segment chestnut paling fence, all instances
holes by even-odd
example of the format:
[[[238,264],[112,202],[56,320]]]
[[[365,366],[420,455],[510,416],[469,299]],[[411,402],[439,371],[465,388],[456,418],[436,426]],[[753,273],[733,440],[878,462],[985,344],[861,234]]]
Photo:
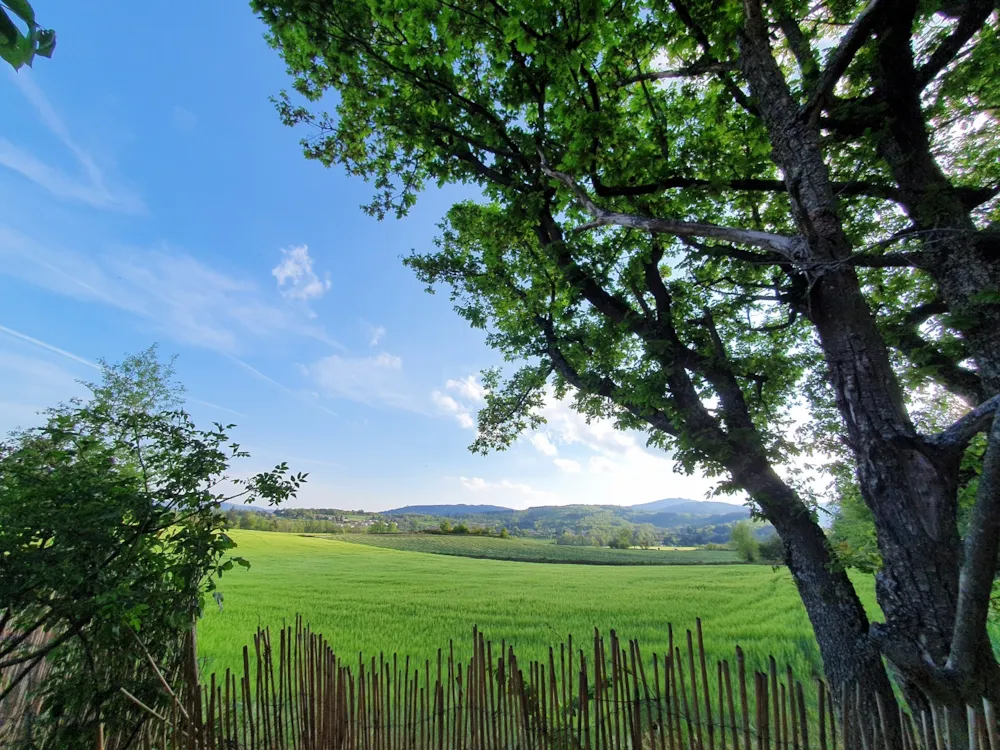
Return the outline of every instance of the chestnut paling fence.
[[[996,720],[991,705],[968,706],[963,716],[932,706],[917,718],[845,687],[835,698],[820,679],[802,681],[770,659],[763,670],[749,668],[738,645],[732,661],[706,659],[700,622],[676,641],[671,627],[668,653],[645,655],[637,641],[621,641],[613,630],[607,639],[597,633],[584,644],[568,641],[549,650],[547,659],[522,664],[509,644],[491,642],[474,629],[469,660],[455,658],[453,643],[423,663],[388,655],[343,657],[301,620],[279,631],[259,630],[243,652],[243,669],[199,678],[193,666],[171,693],[169,710],[152,708],[129,696],[145,719],[139,731],[118,737],[97,732],[96,747],[111,750],[122,748],[290,750],[489,750],[496,747],[523,750],[735,750],[856,748],[874,750],[890,746],[891,735],[907,750],[958,750],[951,739],[959,734],[972,750],[1000,750]],[[0,744],[37,708],[27,688],[19,694],[17,706],[0,706]]]

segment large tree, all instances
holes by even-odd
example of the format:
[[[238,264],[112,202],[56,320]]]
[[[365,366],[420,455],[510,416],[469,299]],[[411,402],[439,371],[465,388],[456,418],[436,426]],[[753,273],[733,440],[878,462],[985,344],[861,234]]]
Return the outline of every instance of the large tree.
[[[995,196],[1000,179],[997,67],[1000,53],[993,2],[829,2],[720,3],[701,0],[253,0],[294,78],[295,95],[276,101],[285,123],[309,125],[305,154],[373,183],[372,215],[404,214],[428,182],[477,185],[483,198],[452,206],[435,249],[407,260],[426,283],[449,286],[460,314],[487,331],[490,344],[523,366],[505,380],[492,373],[475,449],[503,448],[533,424],[548,388],[573,392],[578,410],[648,432],[651,443],[672,449],[682,465],[718,475],[724,489],[744,491],[777,529],[833,684],[854,683],[892,700],[882,658],[887,656],[914,702],[924,695],[957,707],[986,695],[1000,700],[1000,674],[987,637],[986,620],[1000,528],[1000,423],[993,420],[1000,390],[1000,268]],[[882,564],[876,584],[885,622],[871,625],[788,463],[799,449],[787,430],[787,411],[810,392],[818,420],[828,403],[875,525]],[[914,394],[929,387],[948,389],[973,410],[939,434],[920,432],[910,414]],[[968,534],[962,539],[956,521],[960,463],[969,440],[992,425]],[[328,93],[336,110],[331,116],[315,106]]]

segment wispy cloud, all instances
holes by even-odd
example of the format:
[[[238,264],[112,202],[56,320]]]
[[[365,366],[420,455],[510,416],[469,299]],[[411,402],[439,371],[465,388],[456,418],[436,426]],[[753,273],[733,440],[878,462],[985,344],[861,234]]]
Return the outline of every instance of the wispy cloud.
[[[66,350],[5,326],[0,325],[0,332],[9,336],[30,344],[36,347],[56,354],[96,370],[101,370],[100,365]],[[185,397],[185,401],[245,418],[250,418],[245,413],[216,403],[193,397]],[[63,371],[59,370],[60,376],[65,379],[71,377]],[[39,373],[35,372],[32,379]],[[245,367],[251,367],[241,362]],[[259,373],[262,377],[266,377]]]
[[[525,483],[515,482],[505,479],[498,481],[488,481],[481,477],[463,477],[458,478],[461,484],[468,491],[479,493],[485,492],[506,494],[515,493],[547,501],[556,499],[556,496],[549,492],[537,489]]]
[[[309,254],[308,246],[300,245],[281,250],[282,259],[272,270],[272,275],[276,278],[278,288],[282,295],[288,298],[304,301],[320,297],[331,288],[331,282],[329,278],[321,279],[313,269],[313,260]]]
[[[338,349],[343,348],[328,336],[322,327],[306,319],[302,312],[268,302],[264,293],[250,280],[213,268],[186,254],[167,247],[139,251],[119,248],[108,252],[89,253],[40,243],[0,225],[0,272],[16,277],[59,294],[128,311],[165,336],[175,341],[233,354],[251,348],[251,343],[261,339],[279,339],[289,334],[313,339]]]
[[[561,471],[567,473],[579,473],[583,470],[581,464],[575,460],[562,458],[553,459],[553,464]]]
[[[361,356],[333,355],[323,358],[312,365],[304,368],[304,372],[324,395],[341,398],[372,405],[379,404],[417,411],[421,407],[410,394],[404,375],[401,358],[383,351],[375,356],[365,357]]]
[[[385,327],[381,325],[368,325],[369,337],[369,345],[372,347],[378,346],[387,334],[387,331]]]
[[[71,154],[82,175],[72,176],[38,158],[4,138],[0,138],[0,164],[20,174],[58,197],[78,201],[96,208],[131,213],[137,213],[146,210],[142,200],[134,193],[121,187],[109,184],[104,172],[88,152],[78,145],[71,135],[70,131],[43,93],[34,82],[29,71],[23,70],[17,73],[10,73],[9,77],[35,109],[39,118],[48,131],[54,135]]]
[[[40,340],[4,326],[0,325],[0,331],[8,335],[49,351],[60,355],[94,369],[101,370],[98,364]]]

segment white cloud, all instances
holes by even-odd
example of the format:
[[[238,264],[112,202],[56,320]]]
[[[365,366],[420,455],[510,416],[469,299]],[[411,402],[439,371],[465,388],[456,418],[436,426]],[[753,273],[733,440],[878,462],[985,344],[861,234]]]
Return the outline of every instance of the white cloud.
[[[444,387],[455,392],[463,399],[474,402],[480,402],[485,400],[485,390],[474,375],[470,375],[465,378],[460,380],[448,379]]]
[[[369,331],[369,335],[370,339],[369,344],[372,347],[378,346],[387,333],[386,327],[379,325],[371,325],[368,327]]]
[[[537,432],[532,434],[530,440],[533,446],[541,453],[546,456],[554,456],[559,452],[555,445],[553,445],[544,433]]]
[[[263,294],[253,282],[214,268],[171,248],[134,250],[121,248],[105,252],[53,247],[39,243],[0,225],[0,272],[68,297],[100,303],[132,313],[147,326],[177,342],[199,346],[225,353],[234,353],[248,349],[251,340],[284,337],[291,334],[311,338],[341,349],[320,327],[307,321],[301,313],[266,302]]]
[[[588,471],[593,474],[611,474],[619,472],[620,468],[615,462],[603,455],[591,456],[588,462]]]
[[[72,154],[77,166],[84,174],[80,177],[73,177],[39,159],[5,139],[0,138],[0,164],[20,174],[58,197],[80,201],[95,208],[132,213],[145,211],[144,203],[137,195],[123,188],[109,185],[103,171],[87,151],[78,146],[68,129],[44,95],[34,82],[30,71],[23,70],[17,73],[10,73],[9,77],[35,109],[44,126],[61,142],[62,146]]]
[[[432,394],[432,400],[441,410],[451,413],[458,413],[462,411],[462,407],[451,397],[438,391],[434,391]]]
[[[194,113],[182,106],[178,105],[174,105],[172,109],[172,123],[175,129],[181,132],[186,133],[192,132],[196,127],[198,119]]]
[[[415,410],[416,404],[408,394],[402,374],[402,360],[397,356],[383,352],[373,357],[359,357],[332,355],[322,359],[307,368],[308,375],[325,395],[357,401],[368,404],[380,403]]]
[[[313,260],[309,254],[308,245],[299,245],[290,248],[281,250],[282,259],[276,267],[272,269],[272,274],[277,280],[278,287],[282,295],[291,299],[306,300],[317,298],[323,295],[332,286],[329,278],[321,280],[313,269]]]
[[[559,458],[553,459],[553,464],[563,472],[568,473],[579,473],[583,470],[581,464],[577,461],[571,459]]]
[[[485,398],[485,390],[473,374],[461,380],[450,379],[445,382],[445,389],[456,395],[452,396],[437,390],[432,392],[431,399],[440,411],[454,416],[463,429],[476,429],[477,423],[473,413]]]

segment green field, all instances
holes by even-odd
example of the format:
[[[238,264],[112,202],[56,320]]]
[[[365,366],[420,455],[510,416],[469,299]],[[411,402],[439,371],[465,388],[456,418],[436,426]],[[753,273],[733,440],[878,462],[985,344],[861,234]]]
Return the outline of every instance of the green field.
[[[737,554],[728,550],[613,549],[602,547],[557,545],[552,540],[506,539],[465,535],[405,534],[352,534],[334,538],[339,541],[397,550],[476,558],[529,562],[604,565],[663,565],[738,563]]]
[[[571,633],[577,641],[591,639],[595,625],[605,632],[614,627],[622,638],[639,638],[646,655],[666,649],[668,622],[682,632],[702,617],[708,655],[731,657],[737,642],[745,648],[750,663],[759,663],[770,653],[782,664],[789,663],[803,679],[819,671],[821,662],[811,629],[788,573],[754,565],[668,566],[544,565],[397,551],[324,538],[262,532],[233,531],[240,553],[252,560],[251,570],[235,569],[219,582],[225,598],[222,613],[211,603],[199,627],[199,650],[209,671],[236,666],[257,625],[280,626],[300,613],[343,654],[394,652],[420,659],[431,658],[452,639],[464,657],[473,625],[478,625],[488,638],[513,642],[521,659],[538,658]],[[866,605],[875,608],[870,578],[859,581]]]

